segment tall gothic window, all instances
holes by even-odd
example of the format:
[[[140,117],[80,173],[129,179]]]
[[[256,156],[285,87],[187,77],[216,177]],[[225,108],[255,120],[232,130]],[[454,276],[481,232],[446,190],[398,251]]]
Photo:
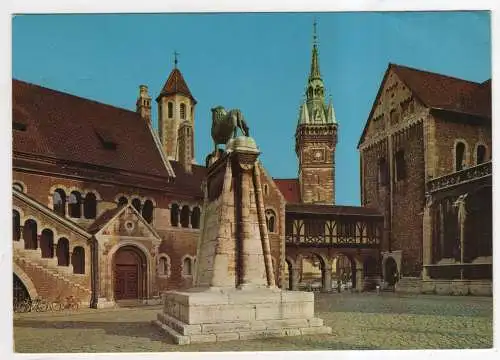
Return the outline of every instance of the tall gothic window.
[[[173,116],[173,104],[172,102],[168,102],[168,118],[172,118]]]
[[[403,150],[400,150],[396,152],[395,157],[395,180],[398,181],[402,180],[406,178],[406,168],[405,155]]]
[[[463,142],[459,142],[456,144],[455,151],[455,171],[459,171],[463,169],[465,164],[465,145]]]
[[[380,186],[384,186],[388,184],[388,169],[387,162],[384,157],[378,160],[378,179]]]
[[[181,119],[185,119],[186,117],[186,105],[183,103],[181,103],[180,106],[180,117]]]
[[[483,163],[484,161],[485,163],[486,151],[486,147],[483,145],[478,145],[476,152],[476,162],[478,165]]]

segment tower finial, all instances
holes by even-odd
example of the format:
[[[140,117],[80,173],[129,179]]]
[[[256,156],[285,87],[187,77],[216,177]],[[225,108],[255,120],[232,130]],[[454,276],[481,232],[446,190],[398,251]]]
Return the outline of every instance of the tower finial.
[[[314,17],[313,26],[313,45],[316,46],[317,44],[317,19],[318,18]]]
[[[174,68],[177,68],[178,60],[178,55],[181,55],[176,51],[174,51]]]

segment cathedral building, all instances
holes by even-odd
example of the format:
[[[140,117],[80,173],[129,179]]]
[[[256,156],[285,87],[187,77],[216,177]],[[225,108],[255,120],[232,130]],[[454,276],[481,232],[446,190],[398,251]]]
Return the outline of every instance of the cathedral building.
[[[491,294],[492,264],[492,193],[491,80],[477,83],[398,65],[389,64],[359,142],[361,161],[361,191],[362,205],[375,209],[384,214],[384,233],[382,249],[382,267],[384,279],[391,283],[398,281],[398,289],[408,291],[453,294]]]

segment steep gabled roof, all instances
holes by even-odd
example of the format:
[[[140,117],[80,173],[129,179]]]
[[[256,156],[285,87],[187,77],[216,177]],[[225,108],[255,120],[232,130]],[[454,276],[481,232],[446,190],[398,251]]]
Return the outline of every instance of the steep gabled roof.
[[[299,182],[297,178],[291,179],[273,179],[275,183],[285,199],[287,203],[296,203],[300,202],[300,189]]]
[[[135,112],[131,111],[17,80],[13,80],[13,148],[14,156],[27,154],[31,156],[75,162],[152,176],[169,178],[174,175],[169,163],[165,162],[156,143],[150,125]]]
[[[478,83],[440,74],[390,63],[385,73],[364,128],[358,144],[358,148],[363,141],[368,128],[368,124],[376,107],[387,77],[391,70],[397,75],[400,79],[414,94],[424,105],[432,109],[469,115],[479,117],[491,119],[491,79],[487,80],[482,83]]]
[[[158,97],[157,102],[163,95],[173,95],[179,93],[189,97],[196,103],[195,99],[191,93],[186,83],[182,74],[178,68],[174,68],[171,72]]]

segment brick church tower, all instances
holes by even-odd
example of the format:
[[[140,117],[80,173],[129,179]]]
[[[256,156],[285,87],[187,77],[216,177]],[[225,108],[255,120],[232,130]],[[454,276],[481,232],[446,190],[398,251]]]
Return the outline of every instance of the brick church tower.
[[[314,28],[311,67],[305,94],[306,98],[300,109],[299,117],[295,135],[296,142],[295,149],[299,162],[299,183],[302,203],[314,203],[335,204],[335,149],[337,141],[337,124],[332,103],[326,104],[324,84],[320,72],[318,54],[318,47],[315,21]]]
[[[186,155],[191,156],[191,162],[194,163],[194,134],[194,121],[196,101],[192,95],[187,85],[181,72],[177,67],[177,57],[175,57],[174,67],[160,93],[156,100],[158,104],[159,135],[164,153],[168,159],[178,161],[185,160]],[[182,146],[189,148],[180,148]]]

